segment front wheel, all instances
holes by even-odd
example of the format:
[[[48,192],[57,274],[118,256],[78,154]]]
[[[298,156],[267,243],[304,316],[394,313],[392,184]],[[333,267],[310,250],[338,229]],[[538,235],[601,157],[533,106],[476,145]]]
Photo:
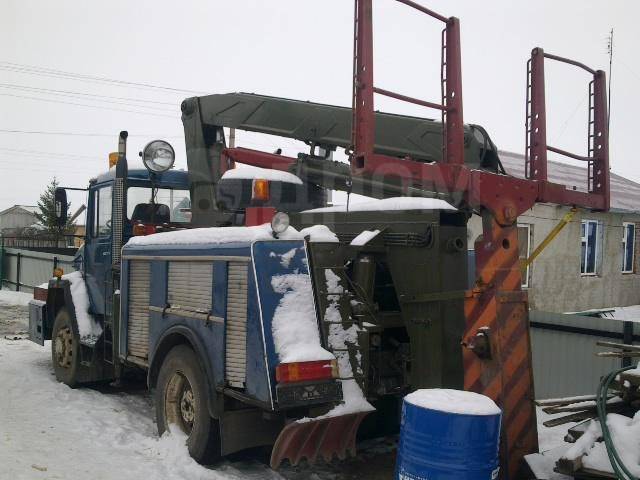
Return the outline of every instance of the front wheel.
[[[220,440],[218,422],[210,416],[208,407],[209,395],[206,386],[205,376],[194,351],[186,345],[178,345],[171,350],[163,361],[158,377],[155,393],[156,418],[159,434],[162,435],[170,425],[174,428],[178,428],[188,436],[187,444],[190,455],[199,463],[204,464],[215,462],[220,458]]]
[[[52,332],[52,340],[51,345],[52,357],[52,361],[56,378],[60,382],[64,383],[70,387],[74,387],[78,385],[78,377],[80,365],[79,350],[79,338],[74,332],[72,325],[70,316],[66,309],[61,309],[56,316]]]

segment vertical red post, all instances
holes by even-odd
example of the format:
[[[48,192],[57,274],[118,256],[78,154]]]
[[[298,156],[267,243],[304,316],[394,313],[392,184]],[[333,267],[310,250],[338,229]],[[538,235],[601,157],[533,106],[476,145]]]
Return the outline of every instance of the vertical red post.
[[[356,0],[354,39],[354,67],[353,84],[354,94],[352,134],[353,151],[351,159],[351,167],[354,172],[364,169],[366,160],[374,153],[375,114],[374,109],[373,59],[372,0]]]
[[[590,186],[590,193],[594,193],[603,195],[605,202],[605,211],[609,209],[610,205],[610,182],[609,159],[609,141],[606,84],[606,76],[604,72],[600,70],[595,73],[593,83],[594,100],[593,101],[594,112],[593,145],[593,160],[589,160],[589,167],[591,171],[592,184]]]
[[[460,32],[460,23],[457,18],[452,17],[447,20],[445,31],[445,52],[444,59],[445,65],[444,72],[446,76],[443,80],[445,84],[443,103],[446,108],[444,117],[445,117],[445,159],[446,163],[454,165],[464,165],[464,131],[462,87]]]
[[[527,122],[530,130],[528,133],[529,137],[529,144],[527,178],[532,180],[547,181],[547,152],[546,119],[545,83],[544,64],[544,51],[540,48],[536,48],[532,50],[531,60],[530,99],[531,103],[530,112],[530,122]]]

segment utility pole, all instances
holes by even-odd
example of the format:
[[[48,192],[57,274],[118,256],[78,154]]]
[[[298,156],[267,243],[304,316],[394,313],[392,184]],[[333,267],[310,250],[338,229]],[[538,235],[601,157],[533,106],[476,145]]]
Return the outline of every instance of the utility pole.
[[[609,57],[609,67],[608,90],[608,96],[607,119],[607,129],[609,130],[610,123],[611,103],[611,95],[612,73],[613,46],[613,36],[614,30],[612,28],[608,37],[608,42],[607,46]]]

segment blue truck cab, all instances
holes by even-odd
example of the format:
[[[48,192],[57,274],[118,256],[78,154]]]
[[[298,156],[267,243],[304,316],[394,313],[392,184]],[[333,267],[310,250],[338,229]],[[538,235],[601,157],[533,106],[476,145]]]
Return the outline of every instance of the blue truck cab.
[[[338,456],[355,447],[355,433],[362,416],[331,416],[330,412],[343,401],[342,386],[335,357],[322,338],[307,254],[307,240],[291,227],[278,228],[269,225],[192,228],[190,195],[194,187],[187,172],[154,167],[163,162],[170,149],[156,140],[156,151],[142,154],[147,170],[128,168],[121,135],[121,150],[111,170],[89,181],[85,243],[76,254],[77,273],[55,272],[46,291],[30,304],[30,340],[42,345],[51,339],[52,362],[57,379],[73,387],[95,382],[119,382],[129,371],[145,372],[149,389],[153,391],[157,422],[160,435],[175,425],[187,434],[187,445],[192,458],[207,464],[227,454],[254,446],[275,446],[275,467],[286,457],[297,463],[302,453],[309,459],[336,447]],[[324,430],[331,431],[331,445],[325,448],[321,435],[313,452],[290,452],[301,436],[317,435]],[[56,212],[62,225],[66,224],[66,191],[56,191]],[[327,419],[309,423],[307,419],[329,414]]]

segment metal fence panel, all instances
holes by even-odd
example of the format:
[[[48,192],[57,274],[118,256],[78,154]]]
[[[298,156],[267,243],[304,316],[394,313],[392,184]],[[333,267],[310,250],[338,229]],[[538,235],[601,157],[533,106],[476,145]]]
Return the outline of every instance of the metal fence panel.
[[[538,399],[591,394],[595,393],[601,377],[612,370],[621,366],[621,360],[617,358],[596,357],[596,352],[608,350],[604,347],[597,347],[596,342],[600,340],[621,343],[624,322],[618,320],[559,314],[531,310],[530,317],[532,324],[531,334],[535,392]],[[592,330],[591,334],[578,333],[561,330],[565,327]],[[636,334],[640,332],[639,324],[634,325]],[[597,331],[608,332],[601,336],[597,336]]]
[[[46,282],[51,278],[54,267],[54,263],[58,266],[64,269],[65,273],[69,273],[75,270],[73,267],[73,257],[68,255],[64,255],[13,248],[5,248],[3,257],[2,282],[4,286],[15,290],[19,282],[21,291],[31,292],[34,287]]]

